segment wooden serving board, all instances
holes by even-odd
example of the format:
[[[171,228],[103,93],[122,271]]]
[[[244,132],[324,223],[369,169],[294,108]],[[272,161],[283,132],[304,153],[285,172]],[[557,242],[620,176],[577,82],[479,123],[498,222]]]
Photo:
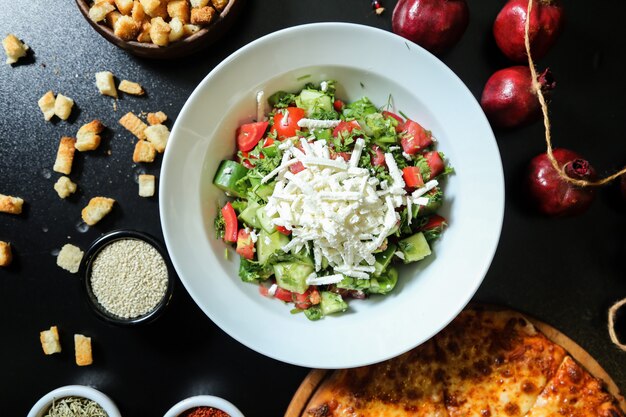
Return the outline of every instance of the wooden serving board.
[[[610,376],[591,355],[571,339],[561,332],[553,327],[543,322],[523,315],[529,321],[550,340],[564,348],[568,353],[592,375],[605,383],[607,391],[613,395],[617,400],[621,409],[626,413],[626,401],[620,392],[619,388]],[[290,403],[284,417],[301,417],[305,411],[310,399],[326,377],[334,371],[330,370],[313,369],[305,378],[297,390]]]

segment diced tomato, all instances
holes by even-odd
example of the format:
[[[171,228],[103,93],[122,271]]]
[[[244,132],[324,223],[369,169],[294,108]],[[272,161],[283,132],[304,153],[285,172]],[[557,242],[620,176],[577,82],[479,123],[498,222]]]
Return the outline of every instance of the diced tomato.
[[[334,109],[338,112],[341,112],[343,109],[345,105],[344,102],[338,99],[336,99],[333,104]]]
[[[276,230],[280,233],[287,236],[291,234],[291,230],[290,230],[283,226],[276,226]]]
[[[266,147],[268,147],[274,144],[274,140],[270,137],[266,138],[264,143],[263,145],[264,149]]]
[[[269,288],[262,284],[260,284],[259,287],[259,292],[262,296],[267,297],[269,296]]]
[[[225,221],[225,228],[224,241],[229,242],[236,242],[238,233],[238,222],[236,212],[229,201],[221,210],[222,215]]]
[[[274,297],[283,301],[287,302],[291,302],[293,301],[292,292],[287,290],[280,287],[278,287],[275,292]]]
[[[372,147],[371,164],[374,166],[386,166],[385,155],[381,148],[377,145],[373,145]]]
[[[424,182],[419,168],[414,166],[408,166],[403,169],[403,178],[406,184],[410,188],[418,188],[424,186]]]
[[[254,242],[253,242],[249,232],[245,229],[240,229],[238,232],[237,241],[236,252],[241,256],[246,259],[252,259],[254,256]]]
[[[350,121],[341,121],[335,128],[332,133],[333,137],[337,137],[341,134],[342,135],[347,135],[351,133],[353,129],[360,129],[360,126],[358,122],[354,120]]]
[[[297,162],[289,166],[289,169],[291,173],[296,174],[304,170],[305,168],[302,162]]]
[[[294,303],[296,308],[301,309],[306,309],[310,307],[315,304],[319,304],[321,300],[320,294],[317,289],[313,287],[309,287],[306,292],[302,294],[296,293],[292,293]]]
[[[253,149],[258,143],[265,133],[266,130],[269,123],[267,122],[258,122],[252,123],[244,124],[239,127],[237,131],[237,143],[239,150],[244,151],[249,151]]]
[[[331,151],[330,157],[334,160],[340,158],[338,157],[342,157],[347,163],[349,161],[351,157],[351,153],[349,152],[335,152]]]
[[[415,154],[424,149],[432,144],[432,139],[431,134],[416,122],[409,119],[405,123],[401,133],[401,144],[403,149],[407,154],[411,155]]]
[[[422,225],[422,230],[430,230],[447,226],[447,222],[445,218],[439,215],[435,214],[430,217],[427,222],[423,227]]]
[[[246,167],[246,168],[251,169],[255,167],[255,163],[251,160],[259,159],[245,151],[241,151],[241,158],[239,158],[239,162]],[[260,157],[260,159],[264,159],[265,157],[261,152]]]
[[[287,107],[287,108],[277,112],[273,117],[274,123],[271,131],[277,133],[277,140],[283,140],[296,135],[296,131],[299,130],[298,121],[305,117],[305,110],[297,107]]]
[[[442,159],[439,153],[435,151],[426,152],[424,155],[431,172],[429,177],[432,179],[436,177],[444,171],[445,167],[444,161]]]
[[[395,129],[397,133],[403,132],[402,131],[404,127],[404,121],[401,117],[396,114],[392,112],[387,111],[383,111],[382,114],[386,117],[390,117],[397,120],[398,124]]]

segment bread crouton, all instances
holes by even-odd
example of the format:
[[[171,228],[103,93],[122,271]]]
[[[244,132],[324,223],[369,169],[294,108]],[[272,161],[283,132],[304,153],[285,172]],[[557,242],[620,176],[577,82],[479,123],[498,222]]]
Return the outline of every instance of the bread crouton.
[[[161,124],[167,120],[167,116],[164,112],[160,111],[159,111],[155,113],[148,113],[147,118],[148,123],[151,125]]]
[[[113,27],[115,35],[126,41],[134,40],[140,32],[141,28],[141,24],[137,22],[130,16],[126,16],[122,15],[115,23],[114,27]]]
[[[130,111],[119,120],[120,124],[128,130],[134,135],[141,140],[146,140],[145,131],[147,125],[142,121],[134,114],[131,112]]]
[[[22,198],[16,197],[0,194],[0,212],[12,214],[21,214],[24,201]]]
[[[146,14],[142,5],[139,0],[134,0],[131,15],[134,20],[138,22],[143,22],[146,18]]]
[[[169,129],[165,126],[161,124],[158,124],[149,126],[145,129],[145,134],[148,141],[153,144],[155,148],[159,153],[163,153],[167,144],[168,139],[170,134]]]
[[[61,176],[54,185],[54,188],[60,198],[64,199],[75,192],[77,188],[77,185],[71,181],[67,176]]]
[[[87,225],[92,226],[99,222],[103,218],[110,213],[113,207],[115,200],[111,198],[103,197],[93,197],[90,201],[86,207],[82,209],[81,215],[83,220]]]
[[[193,8],[200,8],[209,5],[210,1],[211,0],[190,0],[190,3]]]
[[[58,330],[56,326],[51,326],[49,330],[41,331],[40,334],[40,341],[43,351],[45,355],[49,355],[61,352],[61,346],[59,341],[59,337]]]
[[[58,117],[63,120],[67,120],[69,118],[74,102],[71,98],[67,97],[60,93],[58,93],[55,100],[54,110],[55,114]]]
[[[191,24],[185,24],[183,27],[183,29],[184,37],[188,37],[198,32],[201,28],[200,26]]]
[[[189,23],[190,15],[190,9],[188,0],[172,0],[167,4],[167,8],[168,14],[172,19],[177,18],[184,24]]]
[[[140,0],[141,5],[142,5],[144,10],[147,15],[153,18],[156,17],[160,17],[164,18],[167,17],[167,0]]]
[[[150,22],[143,22],[141,31],[137,37],[137,41],[140,42],[144,43],[148,43],[152,42],[152,40],[150,34],[151,26]]]
[[[148,174],[141,174],[138,178],[139,189],[138,194],[142,197],[150,197],[154,196],[155,192],[155,176]]]
[[[101,21],[105,19],[107,14],[115,10],[115,6],[108,2],[104,1],[102,2],[96,2],[89,10],[88,14],[90,19],[96,23]]]
[[[75,150],[76,139],[69,137],[62,137],[59,144],[57,155],[53,168],[54,171],[67,175],[69,175],[71,172]]]
[[[12,261],[12,252],[10,243],[2,241],[0,241],[0,267],[6,267],[10,265]],[[141,194],[141,177],[140,179],[140,196]]]
[[[84,254],[82,250],[76,246],[71,244],[65,244],[58,253],[56,262],[58,266],[66,270],[71,273],[75,273],[78,272]]]
[[[144,95],[145,92],[140,84],[126,80],[122,80],[119,85],[118,88],[119,90],[128,94],[141,96],[139,95]]]
[[[7,56],[6,63],[11,64],[15,63],[22,57],[26,56],[29,47],[18,39],[15,35],[9,34],[2,42],[3,47]]]
[[[43,95],[38,101],[38,105],[42,112],[46,121],[49,121],[54,116],[55,112],[54,105],[55,107],[55,97],[53,91],[49,91]]]
[[[108,26],[113,28],[118,19],[122,16],[122,14],[116,10],[115,10],[106,15],[106,23]]]
[[[133,8],[133,0],[115,0],[115,4],[119,12],[124,15],[130,15]]]
[[[151,19],[150,37],[153,43],[159,46],[167,46],[169,43],[169,35],[171,31],[169,24],[164,21],[162,17],[158,17]]]
[[[216,12],[214,8],[210,6],[206,6],[199,8],[192,8],[191,13],[191,23],[195,25],[206,25],[210,24],[216,15]]]
[[[75,361],[78,366],[85,366],[90,365],[93,363],[91,342],[91,338],[80,334],[74,334],[75,354]]]
[[[220,12],[228,5],[229,1],[230,0],[211,0],[211,2],[214,8]]]
[[[104,129],[104,125],[100,121],[96,119],[84,125],[78,130],[75,144],[75,148],[81,152],[94,150],[98,148],[101,142],[101,138],[99,135]]]
[[[149,163],[153,162],[156,156],[156,150],[154,146],[150,142],[146,141],[138,141],[135,147],[133,154],[133,162],[138,163],[142,162]]]
[[[110,71],[102,71],[95,74],[96,81],[96,85],[98,89],[101,94],[106,95],[117,98],[117,89],[116,91],[113,75]]]
[[[183,24],[179,18],[176,17],[171,19],[169,23],[170,29],[169,38],[169,42],[175,42],[183,38],[184,34],[184,28]]]

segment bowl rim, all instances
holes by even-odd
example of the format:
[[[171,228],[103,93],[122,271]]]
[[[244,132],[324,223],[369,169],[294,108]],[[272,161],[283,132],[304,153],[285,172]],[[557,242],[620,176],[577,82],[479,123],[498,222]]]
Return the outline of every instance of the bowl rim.
[[[86,301],[90,308],[96,316],[107,323],[124,326],[133,326],[151,322],[155,320],[162,314],[169,303],[173,295],[175,284],[176,276],[167,251],[163,245],[154,237],[148,233],[136,230],[126,229],[118,229],[105,234],[97,238],[90,246],[87,250],[84,255],[79,269]],[[108,313],[104,307],[100,305],[91,288],[90,281],[91,283],[90,274],[92,265],[100,251],[113,242],[127,239],[132,239],[142,241],[149,244],[156,249],[161,256],[167,268],[168,282],[164,296],[154,308],[144,315],[129,319],[120,318]]]
[[[122,417],[118,408],[111,398],[102,392],[92,387],[84,385],[67,385],[55,389],[42,396],[33,406],[26,417],[41,417],[54,400],[67,397],[81,397],[89,399],[99,404],[106,412],[109,417]]]
[[[483,281],[495,256],[501,234],[504,217],[505,199],[504,174],[496,139],[486,117],[474,95],[458,76],[438,58],[416,44],[386,30],[365,25],[341,22],[322,22],[305,24],[286,28],[266,35],[244,46],[222,61],[200,82],[183,107],[174,125],[170,139],[174,146],[181,135],[187,141],[211,140],[183,124],[193,113],[190,109],[198,105],[197,101],[206,94],[207,89],[213,79],[217,78],[223,81],[218,74],[235,63],[251,61],[247,58],[251,49],[260,46],[267,47],[271,41],[279,40],[282,46],[287,38],[301,40],[303,35],[311,36],[316,33],[328,34],[332,30],[334,36],[349,34],[381,38],[381,43],[391,45],[394,52],[408,50],[417,55],[410,62],[427,62],[435,72],[452,85],[470,110],[472,127],[480,127],[481,136],[486,138],[482,150],[493,156],[486,172],[495,176],[489,183],[489,197],[486,201],[493,202],[489,218],[467,214],[473,219],[471,223],[486,227],[489,233],[481,246],[481,259],[472,262],[473,277],[463,285],[462,296],[458,288],[453,291],[457,303],[447,305],[445,317],[435,320],[428,320],[427,331],[422,331],[419,337],[412,341],[404,336],[400,344],[392,348],[380,346],[389,344],[387,340],[378,339],[379,345],[371,348],[385,351],[375,355],[359,353],[347,358],[335,358],[328,354],[313,358],[286,352],[284,347],[280,349],[273,348],[265,334],[263,341],[257,342],[259,330],[251,333],[239,328],[237,322],[215,313],[215,308],[203,303],[197,291],[187,283],[183,274],[194,276],[189,267],[191,258],[182,252],[190,247],[179,247],[180,239],[175,237],[176,226],[183,227],[181,222],[174,221],[182,215],[173,193],[171,197],[167,194],[183,184],[168,174],[176,162],[187,160],[173,157],[171,145],[166,151],[162,167],[159,198],[161,220],[166,245],[172,252],[172,261],[190,295],[207,316],[232,337],[253,350],[274,359],[300,366],[322,368],[352,367],[366,365],[387,359],[405,352],[428,339],[446,326],[470,301]],[[342,58],[341,63],[322,62],[314,63],[300,59],[280,68],[276,76],[293,72],[298,68],[341,66],[346,59]],[[370,73],[371,58],[354,66],[365,73]],[[195,150],[199,147],[185,145],[184,149]],[[447,118],[455,106],[448,106]],[[420,317],[425,317],[426,312],[422,310]],[[194,216],[201,210],[193,209]],[[193,163],[201,162],[194,158]],[[476,205],[474,198],[471,205]],[[198,185],[194,179],[193,186]],[[468,194],[466,186],[464,195]],[[481,174],[485,173],[481,166]]]
[[[164,417],[177,417],[182,413],[196,407],[206,406],[218,409],[227,413],[231,417],[244,417],[244,415],[234,404],[223,398],[212,395],[198,395],[186,398],[173,405],[164,415]]]

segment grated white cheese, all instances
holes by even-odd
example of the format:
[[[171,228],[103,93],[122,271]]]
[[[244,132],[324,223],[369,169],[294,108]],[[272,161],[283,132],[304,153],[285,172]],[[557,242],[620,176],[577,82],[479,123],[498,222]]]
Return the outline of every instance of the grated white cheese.
[[[292,230],[292,240],[282,248],[285,252],[296,253],[304,249],[312,251],[316,272],[322,269],[322,260],[326,259],[338,274],[330,277],[319,277],[314,273],[309,277],[309,281],[321,284],[335,279],[339,281],[345,276],[361,279],[368,279],[374,270],[375,257],[371,253],[381,246],[401,219],[395,209],[405,204],[408,197],[405,191],[402,176],[391,154],[385,154],[393,184],[380,184],[376,178],[370,177],[369,170],[358,167],[359,153],[364,149],[364,141],[358,138],[349,163],[341,159],[334,160],[329,157],[330,152],[325,141],[300,141],[304,153],[295,148],[290,148],[280,166],[262,179],[263,183],[276,176],[277,183],[265,209],[273,224],[287,227]],[[288,167],[300,161],[305,169],[295,174],[289,171]],[[379,195],[382,187],[387,187],[386,195]]]
[[[257,121],[264,121],[266,112],[265,111],[265,101],[263,100],[264,92],[263,90],[257,92],[256,98],[257,104]]]
[[[327,285],[336,283],[341,282],[344,278],[342,274],[338,274],[323,276],[318,277],[315,273],[313,273],[307,277],[306,282],[309,285]]]
[[[333,128],[337,126],[342,120],[323,120],[303,118],[297,122],[298,126],[302,128],[315,129],[322,129]]]

